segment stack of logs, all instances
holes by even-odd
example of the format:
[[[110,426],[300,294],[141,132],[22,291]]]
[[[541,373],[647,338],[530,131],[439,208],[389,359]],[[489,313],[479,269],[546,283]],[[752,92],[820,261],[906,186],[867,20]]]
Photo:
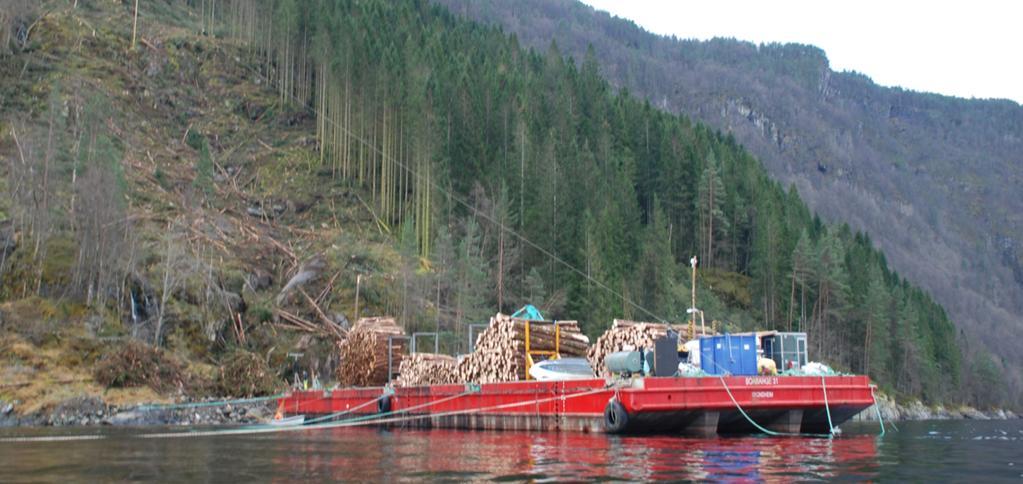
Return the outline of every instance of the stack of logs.
[[[479,383],[505,382],[526,379],[525,340],[525,329],[527,321],[498,313],[495,317],[491,318],[489,326],[477,338],[475,351],[462,359],[457,365],[457,381]],[[562,357],[586,355],[590,340],[581,331],[576,321],[561,321],[556,324],[560,326],[559,353]],[[534,351],[553,351],[555,346],[555,325],[550,323],[530,322],[530,349]]]
[[[390,336],[404,336],[405,332],[396,323],[395,318],[385,317],[375,317],[373,318],[361,318],[339,344],[339,363],[337,369],[337,377],[341,386],[377,386],[386,384],[389,378],[388,341]],[[394,371],[398,369],[406,352],[406,342],[404,338],[393,340],[392,363]]]
[[[431,353],[413,353],[402,360],[400,367],[400,374],[397,380],[398,386],[419,386],[439,384],[459,383],[456,371],[456,361],[454,357],[447,355]]]
[[[611,328],[604,333],[587,352],[586,356],[595,373],[599,376],[604,377],[611,376],[604,365],[604,358],[613,352],[634,350],[640,348],[653,349],[655,339],[664,337],[669,329],[677,331],[684,340],[688,325],[672,325],[661,323],[638,322],[615,319]]]

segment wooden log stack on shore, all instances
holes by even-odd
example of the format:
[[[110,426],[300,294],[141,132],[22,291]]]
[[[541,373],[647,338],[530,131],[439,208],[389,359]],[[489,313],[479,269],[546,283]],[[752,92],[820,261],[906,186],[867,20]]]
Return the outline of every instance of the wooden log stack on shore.
[[[526,320],[513,318],[499,313],[490,320],[488,328],[478,335],[474,352],[463,358],[456,366],[459,382],[487,383],[523,380],[526,378],[525,339]],[[582,333],[576,321],[561,321],[556,323],[560,328],[560,333],[557,337],[560,357],[585,356],[589,345],[589,338]],[[555,347],[556,333],[555,325],[549,322],[545,323],[531,322],[529,326],[530,349],[534,351],[553,351]]]
[[[392,317],[375,317],[371,318],[361,318],[348,333],[346,338],[339,342],[339,363],[337,369],[337,379],[341,386],[355,386],[360,387],[385,385],[388,381],[388,340],[390,336],[404,336],[405,332]],[[393,340],[393,370],[397,372],[407,351],[407,342],[404,338]]]
[[[403,359],[400,366],[400,374],[397,380],[397,386],[419,386],[441,384],[460,383],[456,369],[456,360],[453,356],[431,353],[413,353]]]
[[[589,348],[586,356],[595,373],[599,376],[604,377],[611,376],[604,365],[604,358],[613,352],[632,350],[641,348],[652,349],[655,340],[665,336],[670,329],[679,333],[684,343],[687,325],[671,325],[663,323],[639,322],[615,319],[611,328],[598,338],[594,345]]]

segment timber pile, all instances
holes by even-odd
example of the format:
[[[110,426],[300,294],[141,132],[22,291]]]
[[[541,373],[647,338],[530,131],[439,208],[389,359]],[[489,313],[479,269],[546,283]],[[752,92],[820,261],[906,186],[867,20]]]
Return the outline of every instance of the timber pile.
[[[388,336],[406,335],[404,330],[397,325],[395,319],[390,317],[374,317],[372,318],[361,318],[348,333],[346,338],[339,342],[339,364],[337,368],[337,378],[341,386],[377,386],[386,384],[388,380]],[[394,340],[393,361],[393,369],[397,371],[406,352],[406,340]]]
[[[526,321],[498,313],[495,317],[491,318],[489,326],[477,338],[475,351],[464,358],[457,364],[457,375],[460,382],[487,383],[524,380],[526,376],[525,343],[525,333]],[[557,322],[560,327],[559,354],[564,357],[571,356],[584,356],[589,346],[589,339],[581,331],[577,322],[573,321]],[[530,349],[536,351],[553,351],[555,346],[555,325],[532,322],[530,326]]]
[[[402,360],[400,367],[400,374],[397,380],[398,386],[419,386],[439,384],[459,383],[456,370],[456,361],[454,357],[447,355],[431,353],[413,353]]]
[[[664,323],[639,322],[615,319],[611,328],[604,333],[587,352],[586,357],[597,375],[603,377],[611,376],[603,363],[606,356],[615,352],[633,350],[640,348],[653,349],[655,339],[664,337],[670,328],[679,333],[684,342],[685,336],[688,326],[684,324],[678,325],[671,325]]]

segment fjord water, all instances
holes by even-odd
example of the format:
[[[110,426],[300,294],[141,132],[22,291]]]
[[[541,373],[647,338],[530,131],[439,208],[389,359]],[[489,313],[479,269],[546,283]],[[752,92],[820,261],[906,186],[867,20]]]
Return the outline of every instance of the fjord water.
[[[154,429],[102,429],[108,437],[101,440],[66,442],[0,443],[0,482],[94,482],[115,481],[246,482],[313,480],[318,481],[447,481],[682,480],[749,480],[796,481],[821,479],[855,481],[1023,481],[1023,420],[1005,421],[966,421],[904,422],[879,440],[876,424],[847,424],[842,434],[834,439],[801,437],[728,437],[700,439],[665,436],[616,436],[570,433],[481,432],[442,430],[391,430],[355,428],[234,436],[215,436],[172,439],[138,439],[138,435]],[[9,429],[0,431],[0,437],[35,435],[69,435],[68,429]],[[95,434],[96,429],[77,429],[72,433]]]

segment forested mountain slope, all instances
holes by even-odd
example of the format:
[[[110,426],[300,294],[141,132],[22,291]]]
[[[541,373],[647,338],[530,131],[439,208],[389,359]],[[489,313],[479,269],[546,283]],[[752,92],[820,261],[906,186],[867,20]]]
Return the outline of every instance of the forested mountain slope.
[[[336,348],[324,318],[340,329],[355,315],[395,314],[393,281],[401,255],[359,198],[366,196],[319,166],[314,122],[303,107],[285,104],[236,41],[202,34],[213,12],[181,2],[140,2],[137,39],[132,48],[133,6],[119,1],[10,1],[0,12],[0,373],[0,397],[20,414],[44,413],[87,396],[118,405],[178,396],[276,394],[296,366],[326,373]],[[298,291],[281,291],[299,273],[312,276],[302,287],[326,314],[321,318]],[[315,323],[314,331],[298,330],[281,316],[283,311]],[[354,296],[361,275],[359,309]]]
[[[1012,373],[1018,385],[1023,356],[1015,347],[1023,332],[1023,200],[1018,196],[1023,180],[1023,109],[1016,102],[1000,100],[967,100],[878,86],[861,74],[831,71],[824,53],[815,47],[798,45],[759,45],[722,38],[705,42],[664,38],[646,32],[629,21],[612,17],[573,0],[528,0],[521,2],[454,0],[435,0],[457,14],[499,25],[528,46],[545,50],[554,40],[562,51],[581,59],[591,45],[602,72],[614,85],[644,97],[663,110],[685,114],[732,135],[763,162],[773,178],[787,185],[793,184],[812,209],[828,219],[866,232],[884,251],[892,266],[926,289],[950,312],[959,327],[998,353],[1003,370]]]
[[[687,261],[694,254],[701,258],[700,305],[720,328],[735,331],[769,326],[810,332],[813,355],[847,371],[868,372],[889,391],[934,402],[1004,403],[999,376],[983,352],[962,352],[955,329],[940,306],[893,271],[867,235],[815,218],[796,192],[782,187],[734,138],[613,89],[601,76],[594,56],[577,63],[556,50],[529,51],[498,30],[461,20],[427,1],[144,2],[137,44],[132,48],[131,5],[108,2],[54,3],[5,19],[13,33],[41,18],[29,36],[13,35],[3,47],[3,198],[2,329],[7,346],[56,344],[47,333],[138,340],[225,370],[235,354],[264,355],[270,372],[283,377],[289,351],[301,348],[308,355],[329,355],[329,337],[355,315],[394,314],[408,330],[439,330],[448,351],[466,351],[469,324],[533,301],[551,318],[578,319],[590,335],[600,334],[617,317],[682,321],[689,303]],[[318,354],[304,331],[328,347]],[[98,353],[118,351],[119,343],[99,345]]]

